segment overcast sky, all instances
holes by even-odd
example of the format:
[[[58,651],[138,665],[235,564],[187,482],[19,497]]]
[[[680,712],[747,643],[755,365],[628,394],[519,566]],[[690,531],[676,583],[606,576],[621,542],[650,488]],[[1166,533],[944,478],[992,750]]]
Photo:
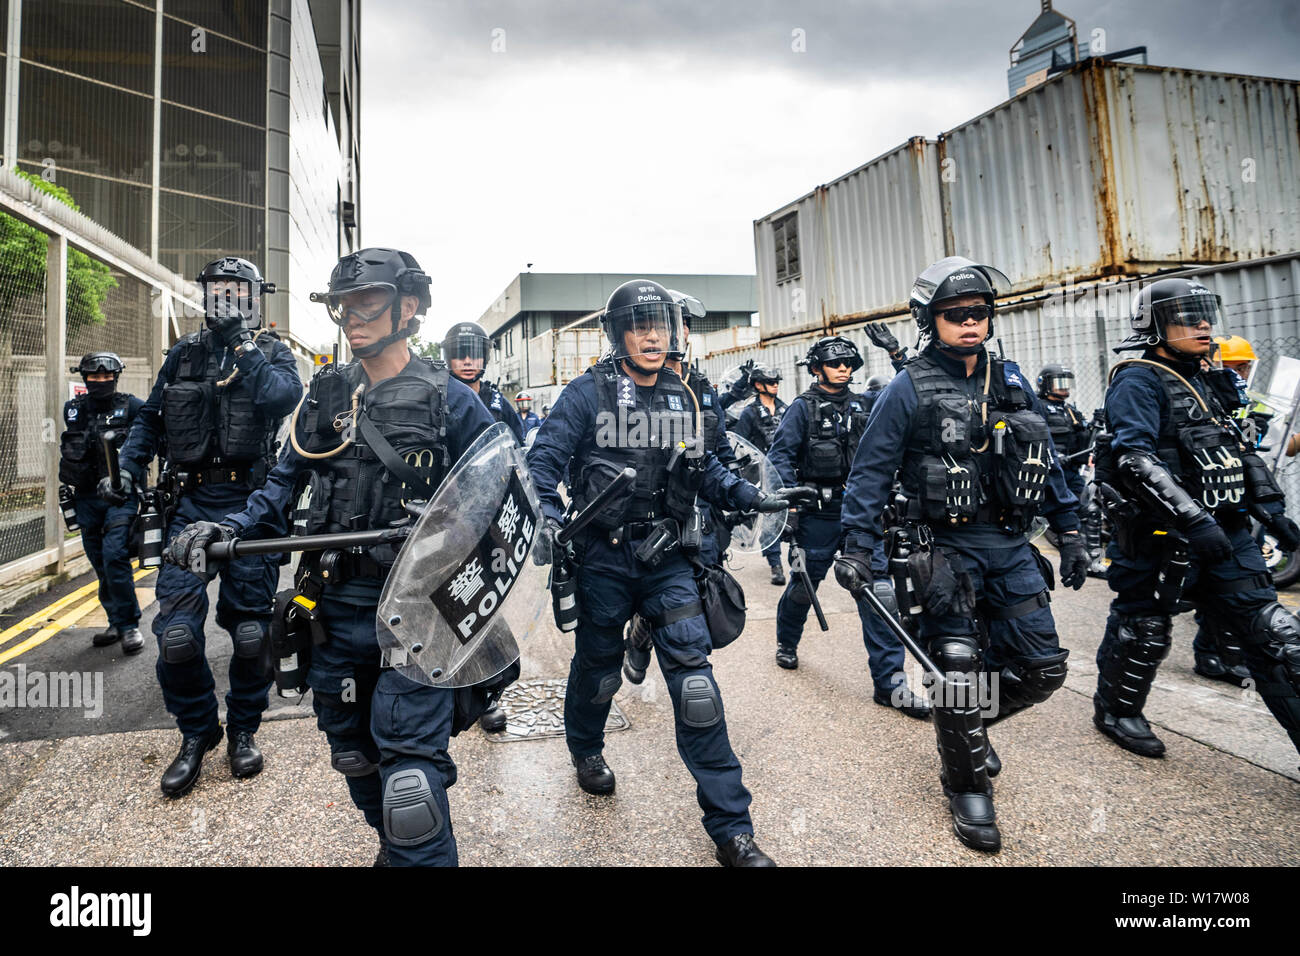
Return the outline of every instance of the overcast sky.
[[[1005,100],[1008,50],[1039,13],[1039,0],[842,0],[832,3],[694,0],[634,4],[571,0],[365,0],[362,27],[362,239],[366,243],[410,250],[435,280],[428,332],[439,335],[451,322],[477,319],[527,262],[540,272],[753,273],[752,221],[918,134],[932,138]],[[1062,0],[1057,9],[1074,19],[1081,39],[1100,26],[1110,51],[1146,44],[1152,64],[1300,78],[1300,4],[1284,0]]]

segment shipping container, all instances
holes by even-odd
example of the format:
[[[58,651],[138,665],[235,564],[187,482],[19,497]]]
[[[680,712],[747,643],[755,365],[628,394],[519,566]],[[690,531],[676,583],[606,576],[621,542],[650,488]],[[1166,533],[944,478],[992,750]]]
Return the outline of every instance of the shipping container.
[[[706,333],[693,334],[690,340],[691,353],[698,358],[714,352],[756,344],[759,339],[759,327],[752,326],[733,326]]]
[[[994,264],[1010,276],[1017,290],[1035,290],[1053,281],[1139,274],[1191,264],[1230,262],[1289,253],[1300,248],[1300,113],[1296,81],[1093,61],[1043,83],[940,137],[938,149],[946,251]]]
[[[833,321],[899,311],[903,307],[913,278],[928,264],[943,255],[943,235],[935,142],[918,137],[828,184],[820,187],[753,223],[762,338],[824,328]]]
[[[528,343],[529,365],[529,377],[528,388],[533,389],[547,385],[563,386],[583,372],[598,359],[606,343],[602,328],[589,327],[564,330],[548,330],[530,339]]]

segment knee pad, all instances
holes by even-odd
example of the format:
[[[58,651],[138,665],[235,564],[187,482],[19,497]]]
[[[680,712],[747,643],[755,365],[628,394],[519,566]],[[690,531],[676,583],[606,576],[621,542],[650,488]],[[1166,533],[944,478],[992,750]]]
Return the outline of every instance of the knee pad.
[[[1142,616],[1138,617],[1121,617],[1118,624],[1117,637],[1122,654],[1130,661],[1141,664],[1157,664],[1167,656],[1171,646],[1171,618],[1166,616]]]
[[[1264,654],[1278,663],[1283,674],[1292,688],[1300,692],[1300,624],[1292,614],[1275,601],[1257,610],[1250,623],[1249,642],[1260,647]]]
[[[200,652],[200,646],[196,635],[189,624],[180,624],[168,627],[163,633],[161,651],[163,661],[168,664],[179,664],[188,662],[198,656]]]
[[[946,673],[967,673],[980,670],[982,661],[980,651],[973,637],[945,637],[935,640],[932,649],[932,657],[937,666]]]
[[[688,727],[700,729],[716,725],[722,718],[722,709],[720,695],[717,687],[711,678],[703,674],[693,674],[683,678],[680,693],[680,720]]]
[[[264,634],[263,626],[258,621],[246,621],[237,625],[233,634],[234,653],[236,657],[247,659],[256,658],[260,655]]]
[[[591,704],[603,704],[612,700],[617,691],[623,684],[620,671],[616,671],[602,676],[598,683],[596,692],[591,699]]]
[[[398,846],[415,846],[428,842],[438,835],[444,824],[443,816],[436,802],[424,771],[419,768],[409,768],[393,774],[386,782],[382,800],[384,829],[389,843]]]
[[[1030,706],[1044,702],[1063,685],[1068,671],[1067,660],[1069,651],[1062,651],[1047,658],[1017,659],[1003,666],[998,673],[997,699],[998,703],[997,713],[986,720],[986,724],[995,722]]]
[[[349,777],[358,777],[367,776],[374,773],[378,770],[378,765],[374,763],[360,750],[348,750],[331,753],[331,765],[333,769]]]
[[[898,616],[899,612],[894,589],[891,583],[887,580],[879,578],[872,582],[872,592],[877,599],[893,616]]]

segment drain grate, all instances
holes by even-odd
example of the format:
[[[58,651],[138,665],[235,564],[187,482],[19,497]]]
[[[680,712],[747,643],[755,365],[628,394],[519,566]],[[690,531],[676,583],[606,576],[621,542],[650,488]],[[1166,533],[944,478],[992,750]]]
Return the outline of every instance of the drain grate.
[[[517,681],[505,690],[498,703],[508,716],[505,731],[486,735],[489,739],[499,742],[506,742],[564,735],[563,708],[567,679],[548,678]],[[605,728],[606,733],[629,729],[630,722],[615,702],[611,702],[611,707]]]

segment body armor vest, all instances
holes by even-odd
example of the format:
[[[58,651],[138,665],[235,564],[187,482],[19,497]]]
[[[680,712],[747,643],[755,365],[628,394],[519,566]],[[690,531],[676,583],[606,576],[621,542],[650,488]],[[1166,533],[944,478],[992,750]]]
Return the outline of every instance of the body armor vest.
[[[1232,423],[1228,409],[1236,407],[1236,387],[1229,370],[1214,370],[1185,379],[1163,364],[1144,360],[1141,364],[1153,368],[1164,390],[1168,403],[1168,414],[1163,417],[1157,439],[1157,457],[1184,489],[1210,511],[1238,512],[1250,503],[1244,458],[1251,455]],[[1114,485],[1116,477],[1110,434],[1099,436],[1096,479]],[[1112,373],[1112,383],[1124,370],[1130,361],[1117,364]]]
[[[64,414],[66,428],[60,440],[61,452],[58,480],[79,492],[92,492],[100,479],[109,475],[100,436],[107,431],[115,432],[114,446],[120,450],[124,443],[131,421],[129,414],[129,395],[116,391],[104,407],[95,408],[87,395],[79,396],[65,405]]]
[[[482,378],[479,383],[479,395],[480,399],[497,422],[504,423],[509,427],[509,423],[506,416],[506,405],[505,398],[492,382]]]
[[[269,418],[257,407],[249,379],[233,366],[223,374],[221,366],[224,347],[212,333],[206,331],[185,336],[176,344],[180,357],[174,379],[163,387],[162,413],[169,461],[188,470],[232,463],[243,465],[273,458],[279,420]],[[269,361],[279,339],[274,333],[267,331],[258,334],[257,343]]]
[[[630,522],[650,521],[669,515],[683,522],[687,517],[680,507],[669,507],[668,466],[674,447],[684,440],[693,441],[696,435],[695,400],[679,377],[668,368],[660,371],[648,403],[631,378],[605,359],[586,372],[595,379],[597,396],[596,444],[584,460],[571,460],[569,473],[576,477],[575,501],[579,510],[629,465],[638,472],[631,492],[610,502],[593,521],[594,527],[611,530]],[[681,456],[682,467],[675,470],[675,474],[685,474],[687,461]]]
[[[1043,400],[1043,405],[1046,415],[1046,419],[1056,450],[1061,457],[1069,456],[1083,450],[1087,444],[1087,427],[1081,416],[1073,405]]]
[[[913,515],[933,525],[959,526],[976,520],[1018,531],[1027,529],[1041,506],[1051,466],[1048,424],[1033,408],[1030,399],[1021,386],[1022,375],[1014,365],[988,355],[985,369],[974,374],[988,385],[978,396],[971,396],[968,382],[945,370],[934,357],[925,353],[910,360],[906,367],[918,401],[899,476],[904,490],[920,513]]]
[[[714,401],[715,394],[709,379],[702,371],[692,367],[689,372],[688,386],[694,395],[699,406],[701,418],[701,428],[708,451],[717,454],[718,448],[719,426],[720,422],[718,405]]]
[[[868,415],[864,398],[846,389],[837,394],[829,393],[814,385],[798,397],[807,404],[809,410],[808,427],[796,470],[798,483],[833,487],[837,493],[842,490],[851,469],[852,462],[866,425]]]
[[[430,498],[449,470],[445,422],[449,373],[445,364],[415,356],[398,375],[365,388],[357,415],[370,423],[366,427],[351,421],[351,395],[366,379],[359,362],[327,367],[313,378],[296,427],[299,441],[307,452],[322,453],[338,447],[350,431],[353,441],[336,455],[320,459],[304,459],[310,496],[306,506],[305,532],[310,534],[379,529],[408,516],[402,506],[405,501]],[[388,450],[376,450],[364,433],[372,425],[402,461],[413,469],[428,488],[411,487],[383,461]]]
[[[760,439],[754,443],[765,454],[769,451],[776,432],[787,406],[778,399],[775,400],[775,411],[770,413],[760,399],[755,400],[758,433],[756,437]]]

